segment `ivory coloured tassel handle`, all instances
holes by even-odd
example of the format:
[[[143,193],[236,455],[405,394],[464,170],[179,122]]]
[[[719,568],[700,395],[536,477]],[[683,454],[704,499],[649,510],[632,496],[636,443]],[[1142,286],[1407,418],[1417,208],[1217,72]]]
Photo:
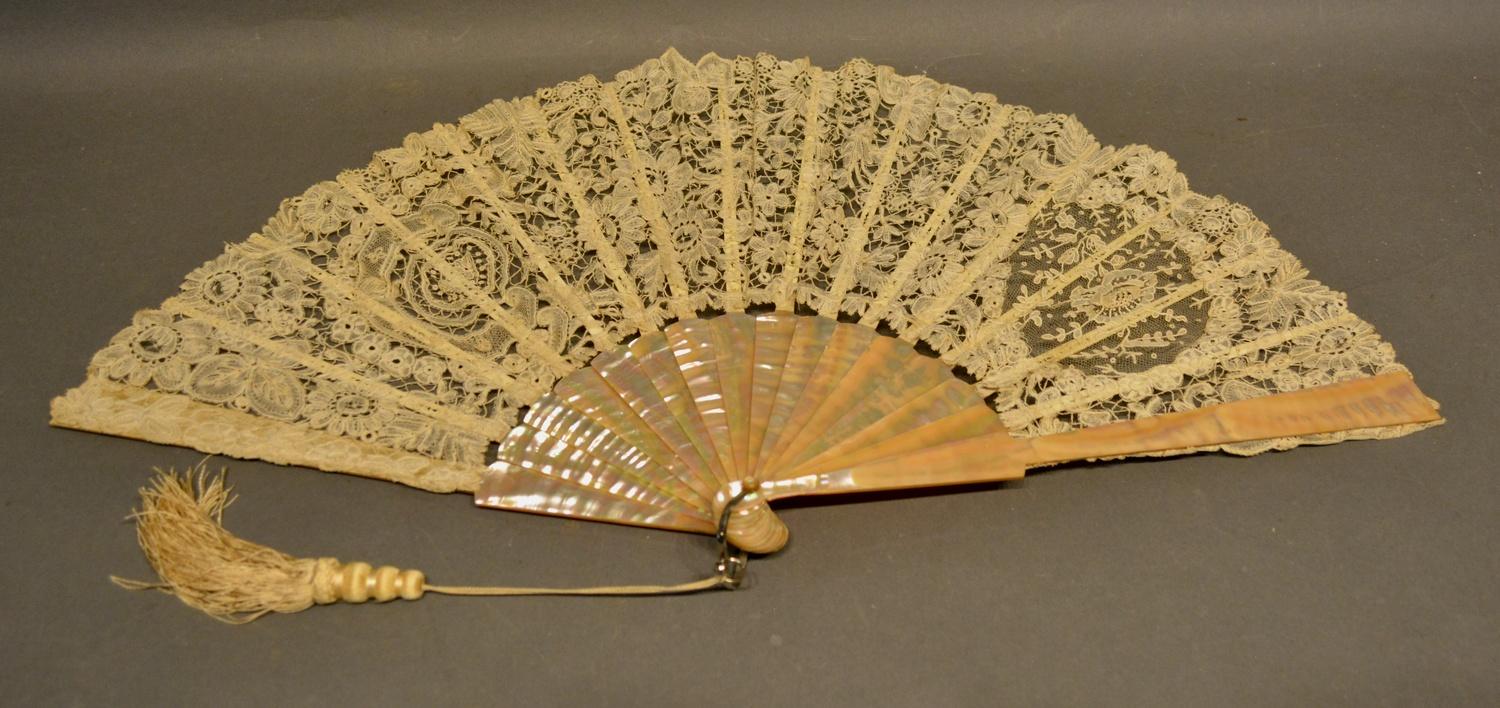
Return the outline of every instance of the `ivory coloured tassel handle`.
[[[412,600],[420,599],[426,592],[425,574],[416,570],[403,570],[390,566],[372,567],[370,563],[356,562],[344,564],[333,558],[320,558],[316,563],[313,580],[313,599],[318,604],[332,604],[337,602],[362,603],[369,601],[386,602],[397,599]]]

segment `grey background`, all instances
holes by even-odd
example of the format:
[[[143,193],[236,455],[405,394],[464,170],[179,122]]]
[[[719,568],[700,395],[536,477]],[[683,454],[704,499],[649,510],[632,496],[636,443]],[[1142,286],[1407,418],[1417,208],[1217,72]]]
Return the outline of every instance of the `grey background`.
[[[2,346],[0,697],[9,704],[622,704],[1091,704],[1392,705],[1500,703],[1500,562],[1497,558],[1497,224],[1500,220],[1500,13],[1495,2],[1077,3],[735,3],[379,3],[118,6],[60,2],[0,8],[0,327]],[[1451,423],[1413,437],[1237,459],[1220,456],[1068,467],[1001,488],[791,506],[784,513],[796,540],[783,554],[753,563],[751,590],[671,599],[432,599],[401,605],[326,608],[237,628],[222,626],[161,595],[119,592],[104,576],[147,574],[124,516],[153,465],[194,465],[195,452],[45,427],[48,398],[79,382],[89,357],[140,308],[160,302],[189,270],[260,226],[279,201],[439,120],[590,72],[608,76],[672,46],[689,56],[765,51],[833,66],[856,55],[1047,111],[1073,112],[1106,143],[1146,142],[1173,155],[1198,190],[1248,203],[1283,242],[1390,340]],[[572,584],[675,581],[699,577],[711,561],[711,544],[697,537],[478,510],[466,498],[261,463],[227,461],[242,497],[227,519],[236,532],[288,551],[421,567],[438,580],[461,583]]]

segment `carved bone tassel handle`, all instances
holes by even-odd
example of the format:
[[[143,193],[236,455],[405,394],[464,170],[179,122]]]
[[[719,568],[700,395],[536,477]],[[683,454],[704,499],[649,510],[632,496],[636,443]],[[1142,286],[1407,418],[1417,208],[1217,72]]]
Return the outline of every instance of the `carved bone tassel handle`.
[[[363,603],[367,601],[386,602],[397,599],[412,600],[420,599],[427,590],[424,573],[416,570],[403,570],[390,566],[372,567],[369,563],[359,562],[344,564],[332,558],[319,558],[316,563],[312,585],[315,604],[330,604],[338,602]]]

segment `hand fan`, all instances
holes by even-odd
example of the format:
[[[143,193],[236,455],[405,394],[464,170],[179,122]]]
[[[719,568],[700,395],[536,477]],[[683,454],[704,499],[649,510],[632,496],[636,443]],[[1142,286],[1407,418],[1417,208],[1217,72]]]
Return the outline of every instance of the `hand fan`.
[[[1382,339],[1277,243],[1245,206],[1192,192],[1168,156],[1143,146],[1103,147],[1071,115],[1037,114],[986,95],[857,60],[832,70],[766,56],[687,60],[672,51],[603,82],[591,76],[482,108],[452,124],[439,124],[282,204],[262,230],[195,270],[161,306],[142,311],[93,358],[85,383],[53,401],[52,424],[388,480],[434,491],[473,491],[478,505],[720,535],[742,550],[772,552],[788,537],[766,503],[780,497],[1011,479],[1033,467],[1070,460],[1217,450],[1246,455],[1303,444],[1402,435],[1442,420]],[[366,567],[343,574],[353,596],[421,595],[421,580]],[[176,482],[148,492],[148,502],[215,511],[223,491]]]

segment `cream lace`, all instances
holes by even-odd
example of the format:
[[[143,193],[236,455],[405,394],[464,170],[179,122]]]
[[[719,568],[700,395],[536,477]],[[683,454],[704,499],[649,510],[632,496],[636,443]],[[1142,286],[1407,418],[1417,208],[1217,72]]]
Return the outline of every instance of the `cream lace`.
[[[1191,192],[1170,158],[1143,146],[1104,147],[1071,116],[1033,113],[990,96],[855,60],[833,71],[768,56],[687,60],[672,51],[603,82],[591,76],[515,100],[494,102],[452,124],[438,125],[283,203],[263,229],[188,275],[176,297],[137,316],[93,358],[87,383],[53,402],[53,423],[223,453],[377,477],[439,491],[474,488],[487,450],[557,379],[638,334],[699,312],[793,307],[888,328],[972,376],[1016,436],[1034,436],[1401,370],[1390,346],[1283,250],[1245,206]],[[1403,427],[1227,446],[1236,453],[1410,432]]]

